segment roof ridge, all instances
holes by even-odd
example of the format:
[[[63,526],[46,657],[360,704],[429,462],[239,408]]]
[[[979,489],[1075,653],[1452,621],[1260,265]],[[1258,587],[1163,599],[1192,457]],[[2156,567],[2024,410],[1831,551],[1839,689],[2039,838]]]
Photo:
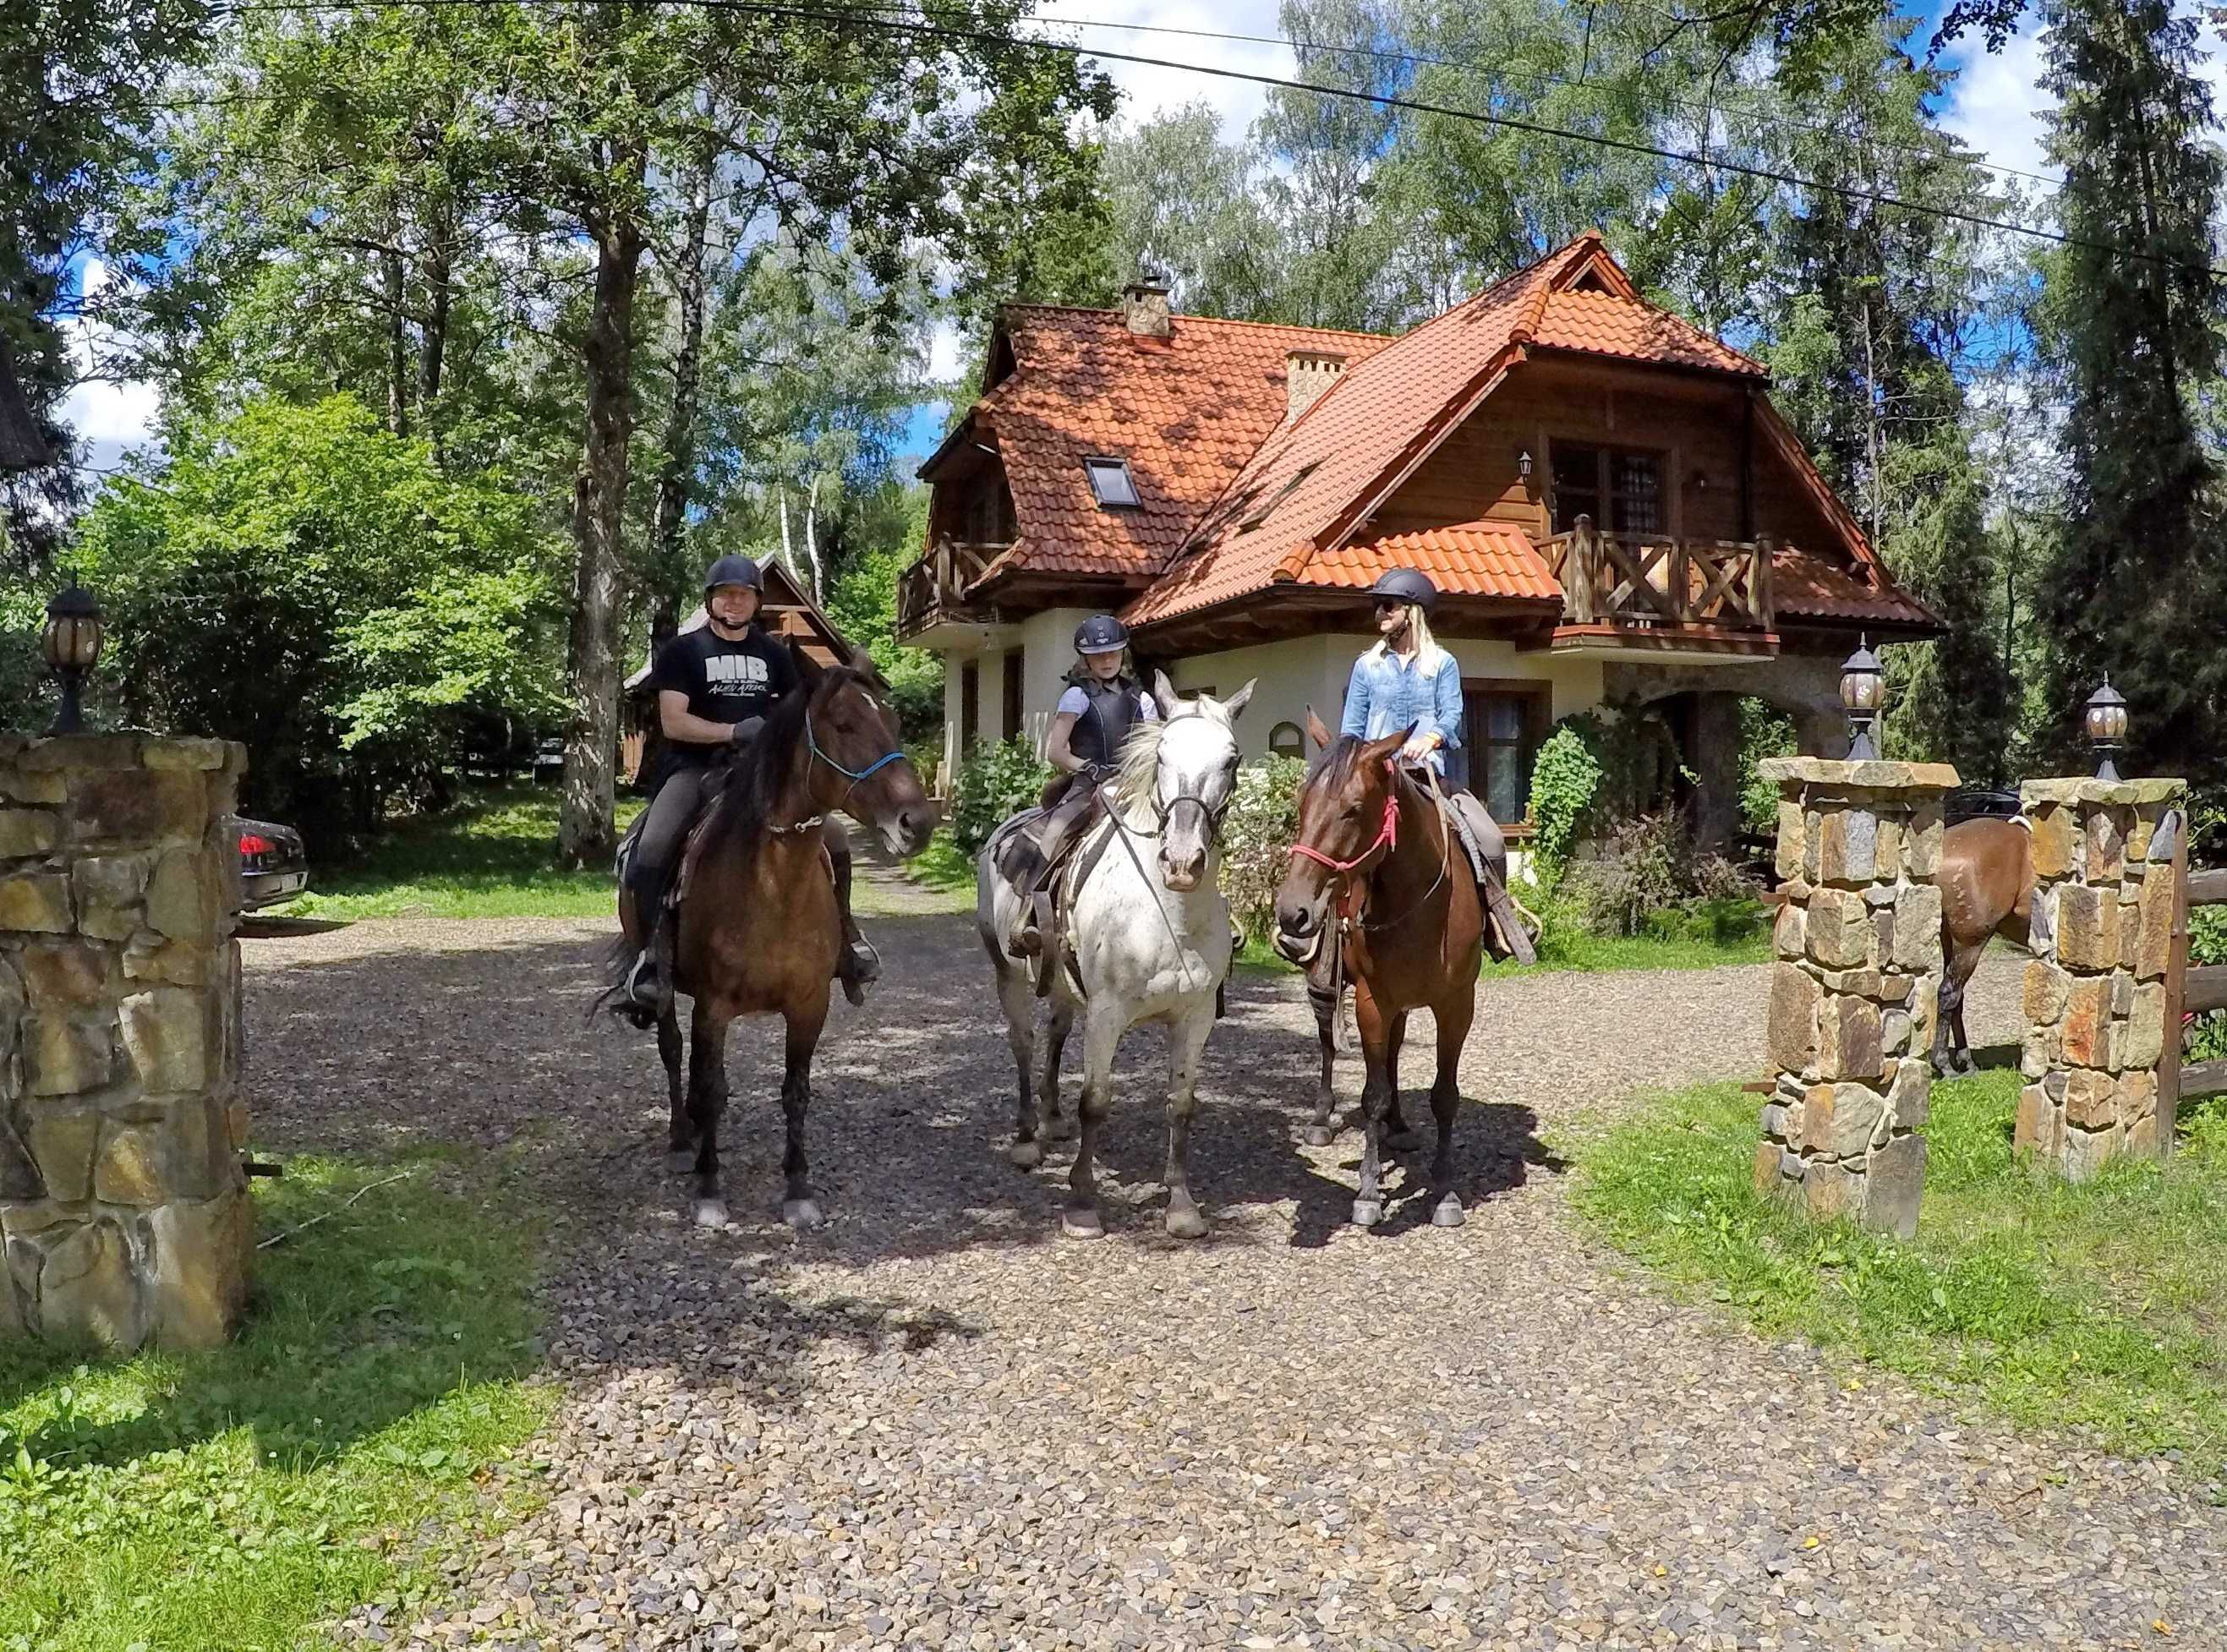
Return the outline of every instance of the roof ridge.
[[[1219,326],[1288,332],[1303,332],[1389,342],[1407,335],[1318,326],[1305,323],[1272,322],[1215,316],[1204,313],[1171,311],[1171,322],[1190,321]],[[1124,312],[1114,308],[1008,301],[999,305],[1001,311],[1033,311],[1084,315],[1119,319]],[[1429,324],[1427,321],[1417,323],[1418,327]]]

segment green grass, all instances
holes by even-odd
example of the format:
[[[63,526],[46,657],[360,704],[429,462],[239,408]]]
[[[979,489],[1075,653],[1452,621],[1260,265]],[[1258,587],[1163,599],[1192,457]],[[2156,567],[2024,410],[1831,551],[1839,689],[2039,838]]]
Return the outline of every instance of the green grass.
[[[906,863],[907,874],[925,887],[941,894],[973,890],[975,877],[973,859],[957,846],[948,828],[939,828],[922,853]]]
[[[254,915],[327,919],[385,917],[609,916],[614,911],[614,874],[603,866],[571,873],[553,866],[559,798],[555,788],[514,785],[475,793],[448,812],[402,822],[358,859],[333,866],[312,865],[310,891],[295,901]],[[638,799],[621,799],[616,825],[622,832],[641,806]]]
[[[258,1255],[258,1304],[238,1341],[219,1350],[112,1360],[22,1344],[0,1345],[0,1642],[6,1652],[283,1652],[355,1602],[414,1603],[437,1582],[434,1563],[449,1545],[507,1520],[529,1501],[514,1481],[488,1485],[487,1471],[533,1435],[552,1408],[552,1390],[522,1381],[539,1362],[531,1288],[535,1230],[491,1164],[457,1167],[423,1156],[388,1166],[297,1158],[282,1181],[256,1184],[264,1236],[332,1210],[338,1213]],[[337,1210],[343,1198],[400,1170],[412,1174]],[[443,1183],[469,1176],[469,1197]]]
[[[1697,913],[1661,913],[1649,934],[1629,938],[1592,935],[1558,909],[1547,909],[1535,966],[1488,960],[1481,966],[1480,979],[1495,979],[1541,973],[1700,969],[1770,962],[1771,947],[1767,915],[1758,903],[1718,903]],[[1236,960],[1240,967],[1274,973],[1292,973],[1292,969],[1264,940],[1248,941]]]
[[[2184,1116],[2181,1143],[2171,1164],[2124,1163],[2081,1187],[2013,1161],[2008,1143],[2020,1079],[2013,1071],[1935,1085],[1924,1198],[1917,1240],[1902,1244],[1841,1222],[1822,1226],[1755,1194],[1751,1184],[1760,1097],[1725,1083],[1654,1100],[1638,1116],[1577,1143],[1577,1206],[1619,1247],[1678,1282],[1741,1311],[1766,1336],[1801,1335],[1956,1398],[1974,1400],[2022,1425],[2085,1428],[2121,1453],[2176,1452],[2219,1500],[2227,1468],[2227,1107],[2217,1103]]]

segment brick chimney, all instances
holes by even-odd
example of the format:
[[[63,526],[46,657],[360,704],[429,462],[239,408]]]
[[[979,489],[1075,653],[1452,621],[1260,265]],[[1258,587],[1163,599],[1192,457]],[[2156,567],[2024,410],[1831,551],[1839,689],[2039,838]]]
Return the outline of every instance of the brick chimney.
[[[1342,374],[1347,363],[1344,355],[1325,352],[1297,350],[1287,353],[1287,424],[1296,421]]]
[[[1141,269],[1137,277],[1122,290],[1122,312],[1128,330],[1135,335],[1166,339],[1171,335],[1171,291],[1165,277],[1148,268]]]

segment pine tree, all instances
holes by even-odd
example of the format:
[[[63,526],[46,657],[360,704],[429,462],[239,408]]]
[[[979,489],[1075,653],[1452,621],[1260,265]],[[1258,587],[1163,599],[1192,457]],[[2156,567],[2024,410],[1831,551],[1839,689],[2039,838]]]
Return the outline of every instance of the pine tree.
[[[2039,594],[2039,616],[2049,638],[2048,720],[2060,756],[2075,749],[2080,704],[2106,670],[2130,702],[2133,772],[2219,776],[2222,688],[2227,685],[2227,600],[2215,544],[2217,467],[2199,438],[2196,400],[2217,378],[2222,299],[2211,226],[2218,207],[2224,163],[2210,142],[2211,98],[2198,72],[2197,24],[2175,15],[2168,0],[2052,0],[2045,87],[2059,99],[2049,153],[2065,175],[2059,214],[2072,244],[2052,259],[2048,274],[2047,337],[2066,380],[2064,447],[2070,475],[2067,528]]]

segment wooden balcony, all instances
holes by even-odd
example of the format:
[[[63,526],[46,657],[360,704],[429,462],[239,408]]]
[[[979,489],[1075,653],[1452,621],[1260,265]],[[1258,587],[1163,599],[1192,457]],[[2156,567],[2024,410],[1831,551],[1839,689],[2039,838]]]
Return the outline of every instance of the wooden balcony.
[[[1745,654],[1775,653],[1776,641],[1771,583],[1771,542],[1680,539],[1663,534],[1601,533],[1588,517],[1579,516],[1572,530],[1548,539],[1539,547],[1565,591],[1565,621],[1555,635],[1555,647],[1584,646],[1668,650],[1692,648]]]
[[[907,639],[940,623],[981,623],[988,618],[987,609],[967,603],[964,593],[1006,545],[965,544],[947,539],[939,541],[919,561],[904,570],[899,577],[897,596],[897,634]]]

